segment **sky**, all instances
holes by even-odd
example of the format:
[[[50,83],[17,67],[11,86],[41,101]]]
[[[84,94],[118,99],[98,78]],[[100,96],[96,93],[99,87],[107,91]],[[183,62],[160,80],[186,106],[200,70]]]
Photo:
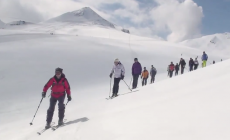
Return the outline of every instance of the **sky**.
[[[230,19],[227,14],[230,13],[230,0],[0,0],[0,19],[4,22],[8,22],[18,20],[23,20],[37,23],[60,15],[66,12],[77,10],[86,6],[90,7],[104,18],[115,24],[123,27],[129,29],[131,33],[143,36],[149,36],[149,37],[157,35],[169,41],[178,42],[188,39],[199,37],[203,35],[218,33],[230,32]]]

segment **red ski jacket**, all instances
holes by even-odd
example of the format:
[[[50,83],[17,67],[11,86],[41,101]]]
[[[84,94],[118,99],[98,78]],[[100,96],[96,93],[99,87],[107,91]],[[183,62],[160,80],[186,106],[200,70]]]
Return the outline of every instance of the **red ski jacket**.
[[[64,74],[62,74],[61,78],[58,83],[55,77],[55,76],[50,79],[44,87],[43,91],[46,92],[47,92],[47,91],[51,86],[51,95],[56,98],[58,98],[63,95],[64,95],[66,91],[67,95],[70,95],[71,94],[70,87],[70,86],[67,79],[66,79]]]

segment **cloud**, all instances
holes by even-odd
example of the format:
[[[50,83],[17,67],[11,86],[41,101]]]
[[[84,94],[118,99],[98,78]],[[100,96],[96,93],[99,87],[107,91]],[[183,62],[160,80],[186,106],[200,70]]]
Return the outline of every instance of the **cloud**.
[[[38,22],[46,20],[60,15],[64,13],[72,11],[77,10],[84,7],[89,6],[89,5],[78,2],[71,0],[0,0],[0,18],[6,20],[6,22],[18,20],[24,20],[34,22]],[[110,16],[92,7],[93,11],[94,10],[101,15],[106,18],[109,18]]]
[[[159,5],[152,10],[151,11],[151,17],[154,22],[155,29],[158,31],[170,32],[169,33],[168,37],[167,35],[167,40],[175,42],[178,42],[187,39],[196,37],[200,35],[200,27],[202,22],[203,14],[202,7],[200,7],[195,3],[191,0],[187,0],[180,2],[176,0],[167,0],[163,1],[159,0],[155,0],[157,1]]]
[[[146,35],[151,36],[158,34],[165,36],[168,41],[178,42],[187,39],[194,38],[200,36],[200,28],[202,23],[203,13],[202,7],[198,6],[193,0],[155,0],[143,2],[142,3],[137,0],[108,0],[110,1],[104,0],[99,0],[98,2],[93,4],[96,8],[100,8],[102,4],[103,5],[108,5],[111,7],[112,4],[119,4],[120,6],[115,11],[109,12],[111,20],[127,26],[127,23],[129,23],[131,27],[130,28],[134,27],[139,30],[139,34],[146,36]],[[92,4],[94,0],[79,0],[88,4]],[[136,29],[135,31],[136,35],[138,33]],[[149,4],[150,5],[154,8],[150,8]],[[149,29],[147,33],[146,29]],[[141,30],[145,30],[144,32]]]
[[[16,0],[0,0],[0,18],[3,20],[7,22],[10,21],[22,20],[27,19],[30,21],[38,21],[43,20],[43,18],[41,14],[30,6],[22,5],[24,4],[20,2],[22,1]]]
[[[156,35],[165,36],[167,40],[177,42],[188,39],[196,37],[200,35],[200,28],[203,16],[202,8],[197,5],[193,0],[126,0],[0,0],[0,19],[17,20],[24,20],[33,22],[37,22],[49,19],[70,11],[73,11],[81,8],[87,6],[91,7],[94,10],[100,15],[106,19],[118,25],[132,29],[135,34],[152,37]],[[111,8],[104,8],[109,7]]]

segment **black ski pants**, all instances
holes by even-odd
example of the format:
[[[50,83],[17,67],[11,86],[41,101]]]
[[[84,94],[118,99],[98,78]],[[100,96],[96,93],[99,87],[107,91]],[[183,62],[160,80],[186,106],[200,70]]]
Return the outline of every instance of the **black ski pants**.
[[[121,78],[114,78],[114,82],[113,91],[113,95],[111,96],[117,96],[119,89],[119,85]]]
[[[65,98],[65,93],[64,95],[58,98],[53,98],[55,97],[51,96],[50,101],[50,105],[48,110],[47,111],[47,123],[50,123],[52,120],[55,108],[57,101],[60,103],[58,103],[59,111],[59,120],[63,120],[65,111],[65,106],[64,102]]]
[[[193,65],[190,65],[190,71],[193,71]]]
[[[137,75],[133,75],[133,89],[136,89],[138,84],[139,74]]]
[[[198,66],[198,64],[195,64],[194,66],[194,70],[197,70]]]
[[[147,78],[143,78],[142,82],[142,86],[147,85]]]
[[[170,71],[170,77],[171,79],[173,75],[173,71],[170,70],[169,73]]]
[[[179,75],[178,74],[178,70],[175,70],[175,76]]]
[[[184,72],[184,66],[181,66],[181,74],[185,73]]]
[[[152,75],[151,78],[151,83],[154,83],[155,81],[155,75]]]

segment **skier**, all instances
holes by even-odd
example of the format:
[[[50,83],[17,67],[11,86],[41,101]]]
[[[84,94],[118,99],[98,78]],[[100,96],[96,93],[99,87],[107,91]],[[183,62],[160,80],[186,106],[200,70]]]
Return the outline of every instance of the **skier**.
[[[178,75],[179,67],[178,63],[176,63],[175,70],[175,76],[177,76]]]
[[[206,63],[208,59],[208,56],[205,52],[204,50],[202,57],[203,64],[202,67],[206,67]]]
[[[47,123],[45,127],[47,129],[51,127],[50,124],[52,120],[54,111],[55,110],[55,106],[58,100],[59,112],[59,118],[58,125],[62,125],[63,123],[65,108],[64,100],[67,92],[67,97],[69,102],[70,101],[72,100],[71,95],[70,86],[67,79],[65,78],[65,74],[63,73],[63,69],[59,68],[56,68],[55,71],[55,76],[50,79],[44,87],[42,94],[43,99],[44,98],[46,97],[46,93],[48,89],[52,86],[51,91],[50,105],[48,110],[47,111]]]
[[[184,67],[185,69],[186,63],[185,61],[182,57],[179,64],[180,67],[181,65],[181,74],[185,73],[184,72]]]
[[[141,75],[142,69],[141,64],[139,63],[137,58],[135,58],[134,61],[134,63],[132,67],[133,82],[133,89],[136,89],[137,87],[139,75]]]
[[[142,82],[142,86],[146,85],[147,84],[147,80],[149,76],[149,73],[146,69],[146,67],[144,67],[144,71],[142,73],[141,80],[143,78]]]
[[[215,61],[213,61],[213,64],[215,64]]]
[[[174,69],[175,71],[175,67],[172,61],[170,65],[169,64],[170,77],[171,79],[173,75],[173,73]]]
[[[193,71],[194,62],[192,58],[190,58],[189,65],[189,66],[190,69],[188,70]]]
[[[194,65],[194,69],[195,71],[198,67],[199,63],[197,59],[198,58],[195,58]]]
[[[150,72],[151,79],[151,82],[149,83],[154,83],[155,79],[155,75],[157,74],[157,71],[155,67],[154,68],[152,64]]]
[[[168,65],[167,69],[168,73],[168,77],[170,77],[170,65]]]
[[[125,69],[124,67],[119,60],[120,59],[115,59],[113,68],[112,69],[110,76],[111,79],[113,74],[114,74],[114,82],[113,89],[113,93],[112,97],[117,97],[118,95],[117,96],[119,89],[119,84],[120,80],[123,80],[125,75]]]

